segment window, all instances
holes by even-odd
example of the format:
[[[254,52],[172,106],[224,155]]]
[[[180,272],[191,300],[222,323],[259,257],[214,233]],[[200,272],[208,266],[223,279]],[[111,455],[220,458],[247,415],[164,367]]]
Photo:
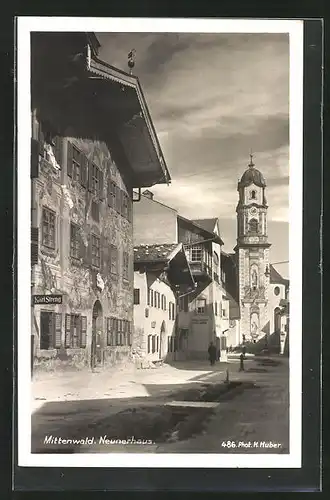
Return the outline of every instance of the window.
[[[152,308],[154,305],[154,293],[152,289],[150,288],[149,287],[148,294],[148,306],[149,304]]]
[[[129,256],[127,252],[123,252],[123,278],[125,279],[129,279]]]
[[[213,258],[214,264],[217,268],[219,265],[219,257],[217,253],[215,252],[213,252]]]
[[[122,208],[121,213],[123,217],[128,218],[128,197],[126,193],[124,192],[122,192]]]
[[[113,274],[117,274],[118,270],[118,253],[117,249],[114,245],[110,245],[110,272]]]
[[[175,304],[171,302],[169,302],[169,318],[170,320],[174,320],[175,318]]]
[[[94,194],[100,194],[100,177],[101,177],[99,168],[94,164],[91,164],[91,189]]]
[[[71,223],[70,228],[70,254],[72,258],[79,259],[80,257],[80,243],[79,232],[80,228],[76,225]]]
[[[91,207],[91,215],[94,221],[99,222],[99,204],[97,202],[93,201],[92,200]]]
[[[224,309],[222,309],[222,316],[225,317],[226,317],[226,310]]]
[[[160,294],[159,292],[155,292],[155,307],[159,308],[161,307],[160,300]]]
[[[214,304],[214,310],[216,317],[218,314],[218,304],[216,301]]]
[[[190,260],[192,262],[198,262],[202,261],[203,251],[202,247],[200,245],[196,245],[187,249],[188,253],[188,260]]]
[[[109,181],[108,184],[108,205],[111,207],[115,209],[116,207],[116,186],[115,182],[111,181]]]
[[[42,213],[42,244],[48,248],[55,249],[55,223],[56,217],[54,212],[44,207]]]
[[[249,231],[250,233],[254,233],[254,234],[258,232],[258,221],[255,219],[251,219],[249,223]]]
[[[206,310],[206,299],[197,299],[196,302],[196,313],[199,314],[205,314]]]
[[[148,335],[148,343],[147,350],[148,354],[151,353],[152,349],[152,335]]]
[[[81,154],[79,150],[73,146],[72,147],[72,179],[78,182],[82,181],[81,180]]]
[[[256,191],[254,190],[253,189],[250,193],[250,199],[256,199]]]
[[[92,265],[98,268],[100,267],[100,238],[95,235],[92,234],[91,236],[92,246]]]
[[[156,351],[159,352],[159,336],[157,336],[156,339]]]
[[[65,347],[70,348],[79,348],[86,347],[87,325],[87,317],[76,314],[66,314],[65,321]]]
[[[152,335],[152,353],[155,353],[156,349],[156,335]]]
[[[116,344],[117,346],[121,346],[122,344],[122,320],[120,319],[116,319],[116,327],[117,325],[116,332]]]
[[[112,346],[116,345],[116,319],[112,317],[111,318],[107,318],[107,344],[108,346]]]
[[[277,297],[280,293],[280,289],[277,285],[274,289],[274,293]]]
[[[139,305],[140,303],[140,290],[139,288],[135,288],[134,291],[134,305]]]
[[[46,349],[61,348],[62,315],[60,314],[48,311],[40,311],[40,349]]]

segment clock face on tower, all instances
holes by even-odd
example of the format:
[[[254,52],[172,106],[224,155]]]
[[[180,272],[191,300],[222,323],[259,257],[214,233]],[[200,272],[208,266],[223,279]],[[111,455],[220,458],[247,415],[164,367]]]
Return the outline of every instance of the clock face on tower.
[[[257,208],[255,207],[251,207],[249,213],[250,211],[250,215],[252,216],[255,216],[257,213]]]

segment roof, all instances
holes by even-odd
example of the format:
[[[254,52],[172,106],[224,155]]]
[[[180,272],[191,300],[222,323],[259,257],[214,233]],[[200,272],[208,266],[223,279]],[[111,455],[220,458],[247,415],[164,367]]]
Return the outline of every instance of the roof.
[[[192,222],[197,225],[201,227],[207,231],[213,233],[214,231],[215,226],[218,220],[217,218],[210,218],[208,219],[192,219]]]
[[[220,236],[213,232],[214,227],[215,223],[214,224],[212,230],[208,229],[199,222],[204,221],[212,221],[214,220],[215,222],[219,219],[216,218],[212,219],[199,219],[191,220],[193,219],[188,219],[180,215],[178,215],[178,220],[181,220],[188,224],[190,224],[200,229],[209,235],[207,239],[214,239],[215,242],[221,245],[223,245],[224,244]]]
[[[252,184],[254,184],[257,186],[262,187],[266,187],[266,182],[261,172],[255,168],[253,163],[250,163],[248,169],[244,172],[238,185],[239,188],[244,187],[246,187]]]
[[[270,283],[277,284],[282,284],[286,286],[290,285],[289,284],[289,280],[282,277],[274,267],[271,263],[270,266]]]
[[[136,263],[141,262],[145,263],[150,262],[150,263],[159,262],[166,262],[170,260],[174,251],[175,252],[176,248],[179,251],[183,245],[175,243],[170,244],[162,244],[144,245],[134,246],[134,262]]]

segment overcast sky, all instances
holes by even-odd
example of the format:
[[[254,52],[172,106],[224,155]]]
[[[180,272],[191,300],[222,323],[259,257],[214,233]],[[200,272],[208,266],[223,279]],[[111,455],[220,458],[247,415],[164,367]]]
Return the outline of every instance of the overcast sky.
[[[187,218],[218,217],[225,250],[231,251],[236,244],[236,223],[237,181],[247,167],[250,149],[255,153],[255,165],[265,176],[267,183],[269,238],[271,244],[271,262],[288,260],[289,112],[289,42],[287,34],[172,34],[128,33],[104,34],[97,33],[101,45],[100,57],[109,63],[127,71],[127,54],[132,48],[136,48],[136,65],[133,72],[139,77],[172,179],[171,186],[154,186],[152,190],[156,199],[175,208]],[[284,277],[288,275],[288,265],[277,265],[277,269]]]

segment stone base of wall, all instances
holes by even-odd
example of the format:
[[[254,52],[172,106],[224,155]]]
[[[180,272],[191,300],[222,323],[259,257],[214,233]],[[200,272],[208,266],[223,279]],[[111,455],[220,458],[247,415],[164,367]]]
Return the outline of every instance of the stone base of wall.
[[[50,372],[77,371],[87,369],[91,369],[90,362],[90,354],[88,350],[79,348],[77,349],[67,349],[39,350],[34,357],[34,372]],[[132,355],[131,349],[126,347],[105,347],[102,353],[101,362],[97,363],[95,368],[100,369],[105,369],[117,365],[130,364],[134,362]]]

